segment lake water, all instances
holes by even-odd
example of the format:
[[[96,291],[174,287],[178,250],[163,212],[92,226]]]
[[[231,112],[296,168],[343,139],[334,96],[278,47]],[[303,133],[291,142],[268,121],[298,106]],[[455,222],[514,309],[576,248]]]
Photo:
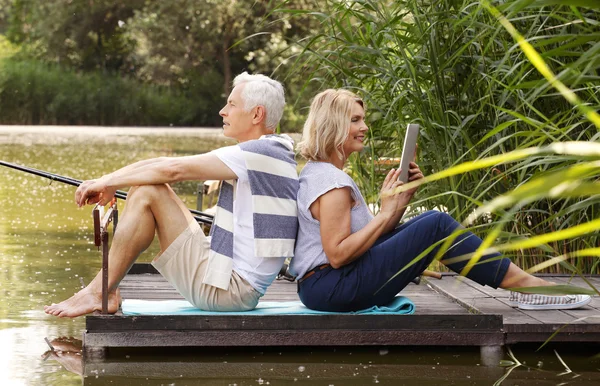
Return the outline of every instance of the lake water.
[[[507,373],[507,368],[479,366],[479,352],[473,349],[441,348],[432,349],[398,348],[331,349],[215,350],[204,352],[119,353],[109,360],[82,364],[78,350],[85,319],[63,319],[47,316],[43,311],[43,305],[61,301],[80,289],[82,279],[87,283],[100,268],[100,253],[93,244],[93,226],[90,206],[78,210],[73,201],[73,187],[0,166],[0,295],[0,385],[183,385],[208,384],[212,385],[303,384],[319,385],[406,384],[493,384]],[[201,153],[232,142],[222,137],[220,129],[135,129],[76,127],[0,127],[0,159],[78,179],[94,178],[137,160],[160,156],[177,156]],[[566,372],[565,367],[550,348],[535,353],[535,347],[516,347],[515,354],[525,365],[512,370],[502,384],[509,385],[526,384],[600,384],[600,359],[597,348],[573,348],[553,346],[573,372]],[[174,184],[174,189],[191,209],[196,207],[195,182]],[[150,261],[158,249],[155,243],[141,256],[140,261]],[[47,354],[48,346],[44,338],[50,340],[59,352]]]

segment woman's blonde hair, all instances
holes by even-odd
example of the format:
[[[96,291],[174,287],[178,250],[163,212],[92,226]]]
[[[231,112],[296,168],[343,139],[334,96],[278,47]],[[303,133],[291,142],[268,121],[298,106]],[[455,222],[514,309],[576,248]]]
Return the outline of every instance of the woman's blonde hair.
[[[310,110],[303,129],[302,141],[297,146],[302,156],[308,160],[319,161],[328,160],[334,150],[338,156],[342,157],[341,147],[347,138],[351,122],[352,109],[355,103],[359,103],[364,109],[364,103],[357,95],[347,90],[341,89],[328,89],[316,95],[311,103]]]

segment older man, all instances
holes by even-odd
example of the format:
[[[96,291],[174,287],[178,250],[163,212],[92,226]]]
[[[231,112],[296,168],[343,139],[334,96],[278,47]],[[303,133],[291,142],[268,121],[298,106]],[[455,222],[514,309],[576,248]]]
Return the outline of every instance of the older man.
[[[161,251],[152,264],[187,300],[202,310],[233,311],[253,309],[279,271],[286,257],[292,256],[297,228],[296,199],[298,180],[292,142],[288,136],[272,134],[282,115],[285,103],[284,90],[280,83],[265,76],[243,73],[234,78],[234,87],[220,114],[223,118],[224,135],[239,141],[238,145],[221,148],[206,154],[182,157],[163,157],[137,162],[95,180],[86,181],[76,190],[75,199],[78,206],[97,203],[106,204],[112,199],[117,189],[131,186],[124,214],[119,223],[109,254],[109,312],[116,312],[120,303],[118,285],[141,252],[149,246],[157,233]],[[178,180],[223,180],[210,239],[206,237],[183,203],[168,185]],[[101,309],[101,278],[100,272],[87,287],[61,303],[43,307],[46,313],[61,317],[75,317]]]

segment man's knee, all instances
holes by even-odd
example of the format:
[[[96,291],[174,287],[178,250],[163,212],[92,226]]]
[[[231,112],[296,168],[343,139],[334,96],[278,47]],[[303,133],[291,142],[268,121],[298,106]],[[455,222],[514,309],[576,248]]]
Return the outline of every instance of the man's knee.
[[[130,189],[128,193],[128,200],[132,199],[138,201],[152,202],[156,200],[161,198],[170,193],[171,189],[167,184],[159,184],[155,185],[145,185],[135,186]]]

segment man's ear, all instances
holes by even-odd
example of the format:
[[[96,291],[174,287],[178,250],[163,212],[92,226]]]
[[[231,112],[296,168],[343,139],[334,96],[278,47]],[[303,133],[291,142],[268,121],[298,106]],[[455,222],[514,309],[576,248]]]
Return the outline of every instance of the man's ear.
[[[253,121],[254,124],[266,123],[266,110],[264,106],[260,105],[259,105],[254,108]]]

